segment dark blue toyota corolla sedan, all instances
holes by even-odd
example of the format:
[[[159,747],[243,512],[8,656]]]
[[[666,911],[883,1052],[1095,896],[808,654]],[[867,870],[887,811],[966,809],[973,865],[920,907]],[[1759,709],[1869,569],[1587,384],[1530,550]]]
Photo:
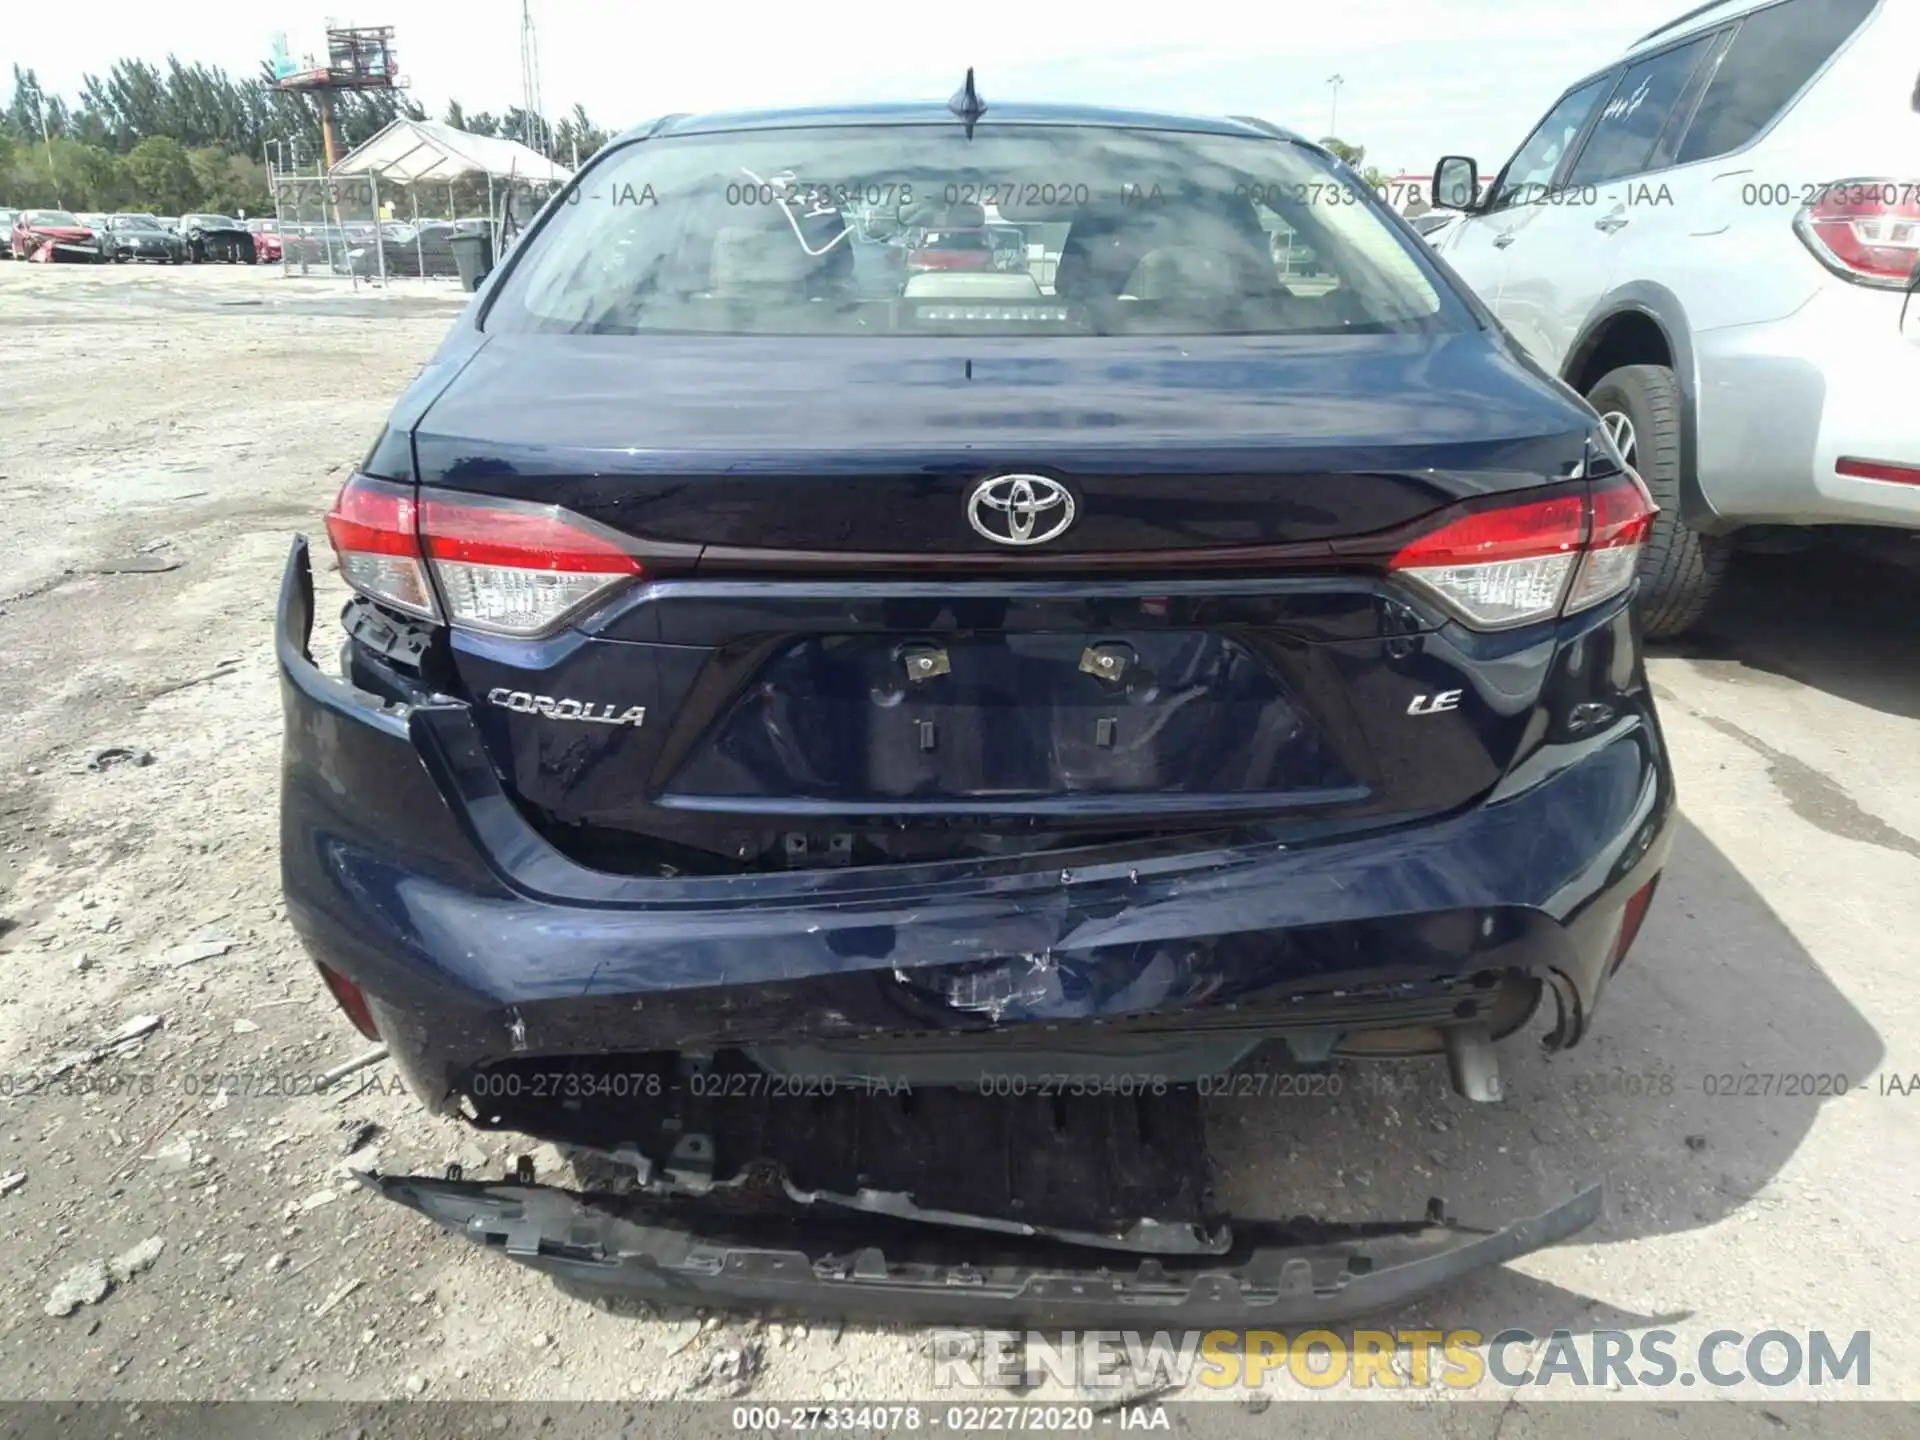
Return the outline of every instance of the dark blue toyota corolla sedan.
[[[432,1108],[561,1146],[578,1177],[367,1176],[390,1196],[583,1287],[989,1321],[1126,1315],[1232,1325],[1347,1315],[1560,1238],[1593,1218],[1598,1190],[1504,1229],[1456,1226],[1440,1204],[1403,1224],[1300,1227],[1219,1213],[1208,1187],[1202,1102],[1278,1074],[1309,1095],[1337,1057],[1444,1056],[1463,1095],[1499,1097],[1494,1044],[1549,1006],[1551,1045],[1577,1041],[1635,936],[1669,851],[1674,789],[1628,606],[1653,507],[1583,401],[1530,362],[1450,271],[1335,158],[1264,122],[981,103],[970,81],[951,105],[665,118],[610,144],[527,228],[405,395],[325,520],[350,599],[338,676],[310,660],[313,590],[305,541],[293,545],[277,625],[286,714],[281,840],[287,908],[338,1004]]]

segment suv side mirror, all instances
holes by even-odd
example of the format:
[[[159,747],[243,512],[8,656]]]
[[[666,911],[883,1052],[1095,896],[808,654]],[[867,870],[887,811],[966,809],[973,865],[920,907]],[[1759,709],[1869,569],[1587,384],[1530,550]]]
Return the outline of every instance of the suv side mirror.
[[[1438,208],[1466,211],[1472,210],[1477,202],[1479,187],[1477,164],[1471,157],[1450,155],[1442,157],[1435,167],[1431,189],[1431,204]]]

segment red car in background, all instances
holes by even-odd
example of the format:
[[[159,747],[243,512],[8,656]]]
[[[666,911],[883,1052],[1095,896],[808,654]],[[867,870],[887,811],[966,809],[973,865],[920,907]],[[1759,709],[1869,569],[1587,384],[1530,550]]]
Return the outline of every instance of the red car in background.
[[[254,238],[256,262],[280,262],[283,257],[283,241],[279,228],[279,223],[275,218],[267,217],[247,220],[247,228]]]
[[[937,271],[1024,271],[1027,267],[1027,241],[1018,227],[983,224],[924,231],[907,252],[907,269],[910,274]]]
[[[100,238],[69,211],[30,208],[16,215],[9,235],[9,250],[14,259],[42,263],[98,263],[105,258]]]

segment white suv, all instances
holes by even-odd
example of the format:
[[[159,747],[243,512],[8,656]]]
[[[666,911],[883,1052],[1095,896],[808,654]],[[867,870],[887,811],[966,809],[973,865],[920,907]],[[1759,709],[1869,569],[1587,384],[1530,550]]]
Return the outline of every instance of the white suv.
[[[1643,557],[1641,603],[1646,631],[1657,638],[1682,633],[1702,611],[1725,566],[1735,533],[1758,545],[1808,533],[1773,527],[1869,526],[1881,537],[1920,530],[1920,245],[1920,4],[1913,0],[1741,0],[1703,5],[1636,42],[1618,62],[1570,87],[1484,191],[1471,158],[1447,156],[1435,170],[1434,203],[1466,212],[1434,244],[1533,358],[1589,399],[1648,483],[1663,510]]]

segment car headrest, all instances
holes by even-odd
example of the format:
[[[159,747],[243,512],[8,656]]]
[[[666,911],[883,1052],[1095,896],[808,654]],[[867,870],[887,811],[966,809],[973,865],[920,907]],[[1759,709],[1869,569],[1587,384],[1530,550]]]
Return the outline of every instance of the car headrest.
[[[711,252],[709,284],[715,290],[801,285],[817,266],[816,257],[809,255],[789,229],[765,227],[723,227],[716,233]]]
[[[1162,300],[1200,296],[1218,296],[1238,293],[1240,286],[1232,256],[1223,251],[1199,246],[1170,246],[1153,250],[1140,259],[1121,292],[1140,300]]]

